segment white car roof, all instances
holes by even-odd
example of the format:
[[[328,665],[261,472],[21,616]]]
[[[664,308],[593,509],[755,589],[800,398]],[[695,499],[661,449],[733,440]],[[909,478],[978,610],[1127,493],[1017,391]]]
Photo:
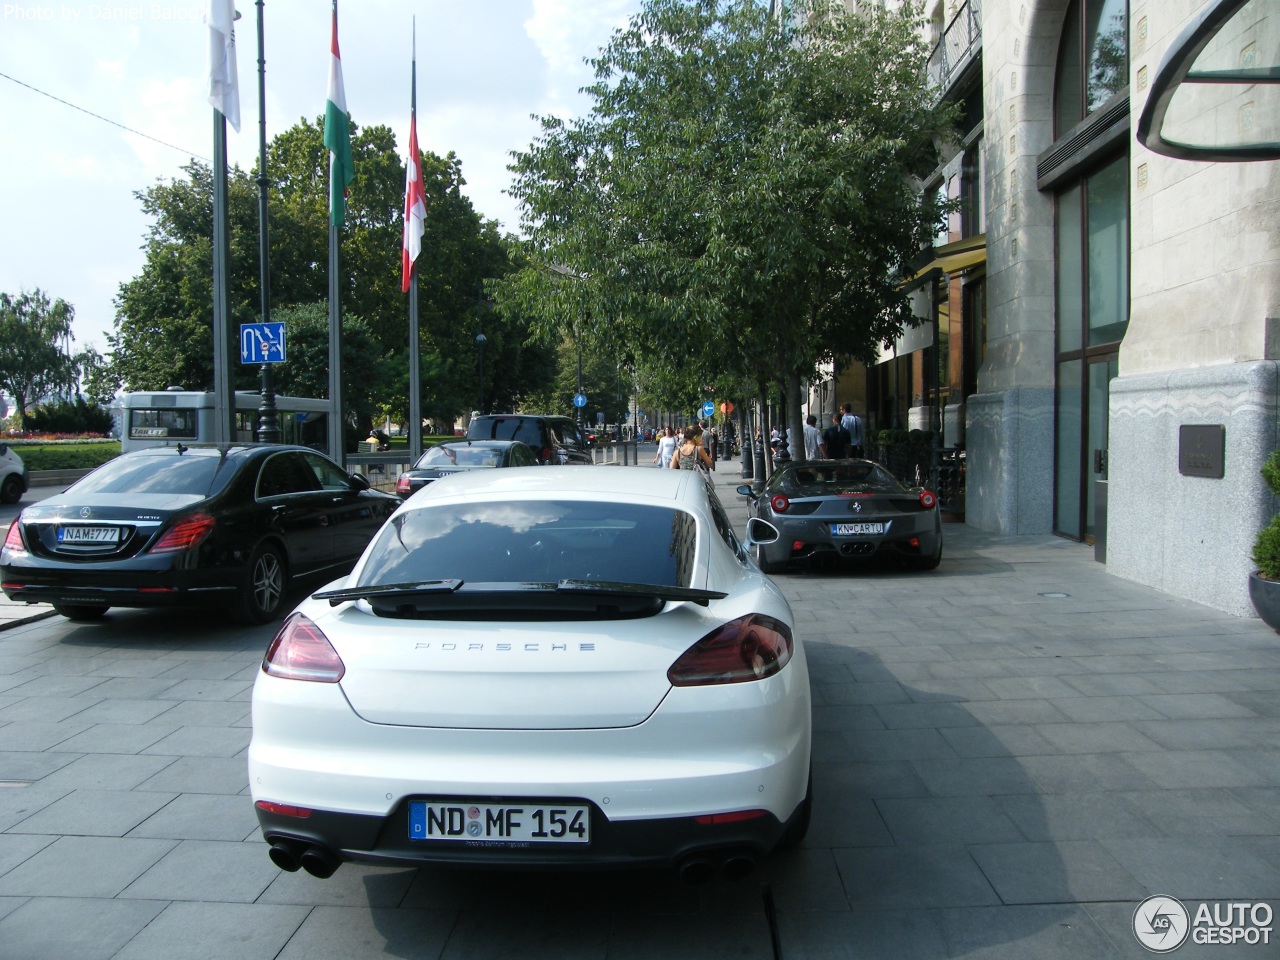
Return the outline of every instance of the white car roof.
[[[489,499],[499,498],[570,499],[638,501],[677,501],[688,507],[706,505],[705,482],[697,472],[651,468],[578,465],[574,466],[538,466],[453,474],[436,481],[405,502],[401,510],[436,502],[476,498]]]

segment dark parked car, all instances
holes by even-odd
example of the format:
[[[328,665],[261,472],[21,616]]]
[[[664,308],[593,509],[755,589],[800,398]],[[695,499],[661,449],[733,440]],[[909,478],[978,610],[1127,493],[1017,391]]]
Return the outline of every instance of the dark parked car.
[[[534,466],[539,464],[532,450],[523,442],[498,440],[464,440],[442,443],[425,451],[411,469],[398,476],[395,493],[403,499],[441,477],[460,472],[507,467]]]
[[[128,452],[93,471],[61,494],[24,509],[10,527],[0,555],[0,585],[10,600],[51,603],[60,614],[72,620],[97,620],[112,606],[143,607],[203,606],[229,610],[242,622],[259,623],[275,619],[292,580],[312,576],[336,577],[348,571],[373,535],[400,503],[397,497],[371,490],[363,478],[350,476],[328,458],[308,448],[278,445],[177,445]]]
[[[756,545],[757,562],[765,573],[779,572],[794,562],[846,558],[903,564],[920,570],[936,569],[942,556],[942,526],[936,495],[924,489],[903,487],[882,465],[862,459],[789,462],[779,467],[762,489],[743,484],[736,491],[750,500],[750,515],[769,521],[781,533],[775,542]]]
[[[560,465],[593,464],[588,441],[577,423],[569,417],[520,414],[500,414],[474,417],[468,426],[467,438],[478,440],[518,440],[531,448],[540,464]]]

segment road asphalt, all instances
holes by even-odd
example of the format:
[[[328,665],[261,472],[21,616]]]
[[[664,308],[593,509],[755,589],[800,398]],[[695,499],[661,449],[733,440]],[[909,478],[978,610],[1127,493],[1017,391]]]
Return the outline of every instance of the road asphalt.
[[[1257,620],[1241,619],[1111,576],[1086,546],[1049,536],[1001,537],[948,523],[943,563],[928,574],[870,569],[794,571],[776,577],[794,609],[813,675],[815,811],[809,837],[799,849],[770,858],[748,879],[689,888],[667,873],[562,874],[343,866],[330,881],[280,872],[269,862],[252,814],[245,766],[251,685],[273,626],[244,631],[163,612],[113,611],[102,624],[72,625],[39,609],[0,602],[0,954],[6,960],[186,958],[656,958],[995,958],[1057,960],[1147,956],[1187,930],[1175,957],[1276,957],[1280,883],[1280,636]],[[745,526],[739,463],[720,461],[713,480],[737,528]]]

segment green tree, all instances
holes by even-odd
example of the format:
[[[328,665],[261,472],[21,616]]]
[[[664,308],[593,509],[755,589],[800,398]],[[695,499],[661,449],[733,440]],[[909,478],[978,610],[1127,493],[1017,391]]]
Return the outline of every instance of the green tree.
[[[179,179],[160,181],[137,195],[151,221],[142,273],[122,285],[117,298],[118,332],[109,338],[111,353],[102,385],[150,390],[178,383],[192,389],[212,388],[212,182],[209,167],[193,162]],[[392,132],[384,126],[353,128],[354,174],[340,254],[345,402],[358,420],[407,402],[408,303],[400,288],[404,171]],[[510,270],[506,239],[476,212],[461,190],[465,183],[457,156],[421,155],[429,210],[419,263],[421,355],[430,359],[423,369],[434,379],[423,387],[435,419],[452,419],[475,403],[474,339],[482,314],[477,298],[485,280]],[[328,299],[328,155],[322,140],[322,122],[303,119],[271,140],[268,153],[272,320],[297,318],[309,324]],[[237,167],[229,172],[231,324],[260,320],[256,169],[247,173]],[[327,353],[309,357],[297,384],[307,383],[306,395],[328,395]],[[524,332],[517,321],[509,335],[486,329],[518,354],[523,348]],[[257,388],[257,367],[235,365],[238,389]],[[315,327],[305,326],[302,340],[291,330],[291,348],[310,350]],[[319,342],[327,343],[327,325]]]
[[[641,12],[596,57],[590,116],[569,123],[547,116],[531,148],[515,155],[513,194],[522,205],[530,263],[498,288],[500,305],[537,317],[538,330],[577,330],[636,356],[638,377],[671,407],[697,397],[712,380],[758,387],[784,381],[791,395],[820,360],[868,357],[912,319],[898,281],[933,235],[942,212],[916,185],[936,160],[935,142],[951,134],[952,112],[927,86],[918,16],[872,9],[852,16],[835,0],[807,2],[799,15],[772,20],[754,0],[648,0]],[[549,268],[565,264],[582,279],[574,281]]]
[[[47,293],[38,288],[31,292],[21,291],[17,296],[0,292],[0,386],[14,398],[16,409],[14,414],[20,427],[24,425],[27,407],[60,391],[68,396],[73,392],[79,373],[76,359],[71,355],[69,347],[74,338],[71,328],[75,308],[60,298],[51,302]]]

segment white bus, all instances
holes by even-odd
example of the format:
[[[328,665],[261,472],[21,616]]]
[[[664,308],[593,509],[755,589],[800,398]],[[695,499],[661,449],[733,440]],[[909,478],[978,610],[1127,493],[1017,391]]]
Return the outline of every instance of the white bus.
[[[162,446],[176,443],[211,442],[215,434],[215,393],[172,388],[164,391],[125,392],[118,395],[112,407],[123,452],[148,446]],[[321,451],[327,451],[328,400],[277,395],[275,401],[280,423],[280,442],[305,445]],[[236,393],[235,436],[236,442],[251,442],[256,439],[261,394],[255,391],[240,391]]]

